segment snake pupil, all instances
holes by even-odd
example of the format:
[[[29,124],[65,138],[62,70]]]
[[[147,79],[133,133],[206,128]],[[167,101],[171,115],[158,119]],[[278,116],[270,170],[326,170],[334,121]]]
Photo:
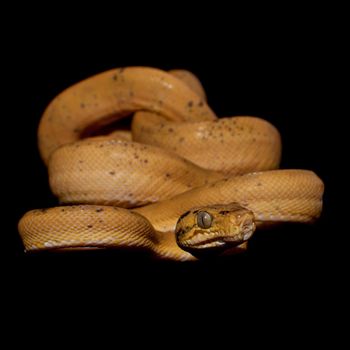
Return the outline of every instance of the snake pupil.
[[[208,212],[202,211],[197,214],[197,223],[199,227],[206,229],[210,227],[212,223],[212,217]]]

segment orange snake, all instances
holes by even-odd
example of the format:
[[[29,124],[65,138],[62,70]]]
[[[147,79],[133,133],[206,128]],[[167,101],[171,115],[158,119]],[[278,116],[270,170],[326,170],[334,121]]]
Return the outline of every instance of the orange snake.
[[[305,170],[278,170],[281,153],[280,133],[270,123],[259,118],[244,116],[218,119],[207,104],[205,93],[198,79],[189,72],[180,70],[167,72],[152,68],[130,67],[111,70],[92,77],[65,90],[50,103],[41,119],[38,132],[39,150],[44,161],[48,166],[50,185],[53,192],[64,206],[30,211],[23,216],[19,223],[19,231],[27,251],[50,249],[114,248],[149,251],[152,255],[163,259],[192,260],[211,252],[229,254],[246,249],[248,240],[256,228],[267,222],[310,222],[319,217],[322,209],[323,183],[313,172]],[[116,131],[108,135],[91,137],[96,130],[134,113],[130,132]]]

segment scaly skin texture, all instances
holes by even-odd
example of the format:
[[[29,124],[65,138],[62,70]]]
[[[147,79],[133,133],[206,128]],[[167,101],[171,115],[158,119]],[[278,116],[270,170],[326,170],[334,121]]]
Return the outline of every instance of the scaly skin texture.
[[[276,128],[266,121],[260,118],[244,116],[218,119],[214,121],[191,122],[183,123],[168,122],[156,115],[145,112],[135,114],[132,124],[133,139],[138,142],[158,146],[173,152],[201,167],[231,175],[278,168],[281,156],[281,141],[279,133]]]
[[[272,170],[263,172],[251,173],[222,180],[191,190],[167,200],[132,210],[148,218],[157,232],[174,232],[177,220],[183,213],[191,209],[219,204],[237,203],[254,213],[256,223],[259,228],[260,223],[275,222],[314,222],[319,216],[322,209],[323,183],[314,172],[305,170]]]
[[[317,219],[320,214],[322,206],[323,183],[313,172],[302,170],[275,170],[238,176],[194,189],[167,200],[130,211],[122,208],[92,205],[59,207],[28,212],[20,221],[19,228],[26,250],[56,249],[73,247],[124,248],[142,248],[150,251],[156,256],[163,259],[182,260],[180,261],[196,259],[189,253],[185,252],[176,245],[174,233],[178,219],[186,212],[196,207],[206,210],[217,203],[225,204],[238,203],[245,209],[253,213],[256,226],[269,222],[311,222]],[[240,238],[243,232],[237,228],[241,228],[241,224],[238,220],[236,226],[227,232],[237,232],[236,236]],[[230,253],[247,249],[244,244]],[[226,211],[233,211],[229,207]],[[234,212],[231,216],[238,213]]]
[[[90,203],[119,206],[129,208],[144,205],[173,197],[175,195],[223,178],[223,175],[203,169],[173,153],[160,148],[134,142],[129,142],[91,138],[85,141],[78,142],[60,147],[52,156],[49,165],[50,186],[54,194],[59,198],[61,203]]]
[[[160,114],[169,120],[182,121],[215,120],[216,116],[200,96],[179,79],[170,74],[154,68],[138,67],[116,69],[102,73],[87,79],[65,90],[52,101],[45,111],[40,122],[38,133],[39,150],[43,159],[47,165],[51,153],[61,145],[79,140],[82,135],[98,125],[104,125],[140,110],[145,110]]]
[[[269,170],[278,168],[281,154],[281,141],[278,131],[266,121],[252,117],[241,117],[217,119],[205,102],[205,93],[198,80],[192,73],[179,70],[168,73],[152,68],[133,67],[105,72],[77,84],[66,90],[53,100],[46,110],[39,125],[39,146],[42,157],[49,167],[50,186],[61,202],[77,205],[30,211],[19,221],[19,231],[27,251],[51,249],[114,248],[149,251],[153,257],[182,261],[195,259],[194,255],[215,251],[225,254],[243,251],[247,248],[247,241],[261,223],[278,222],[312,222],[320,215],[322,208],[323,182],[312,172],[304,170]],[[117,131],[108,135],[80,140],[98,126],[135,112],[131,132]],[[206,212],[212,219],[208,228],[199,227],[197,210]]]
[[[32,210],[25,214],[19,223],[19,230],[27,251],[52,250],[78,248],[88,248],[101,249],[106,248],[148,251],[156,258],[183,261],[196,260],[194,256],[178,247],[174,234],[162,234],[155,231],[149,221],[141,215],[122,208],[107,206],[79,205],[77,206],[58,207],[41,210]],[[236,248],[236,252],[244,251],[247,246],[243,244]]]
[[[201,83],[197,77],[192,73],[186,70],[176,69],[168,71],[170,74],[178,78],[191,88],[195,93],[205,101],[207,100],[205,91]]]

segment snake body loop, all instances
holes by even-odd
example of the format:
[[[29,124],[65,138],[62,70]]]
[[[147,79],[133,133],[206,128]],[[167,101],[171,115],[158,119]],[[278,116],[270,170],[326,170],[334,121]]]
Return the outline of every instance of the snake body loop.
[[[232,253],[244,250],[255,228],[266,222],[312,222],[320,215],[322,208],[323,182],[312,172],[304,170],[278,170],[281,154],[281,140],[277,129],[266,121],[259,118],[244,116],[218,119],[207,104],[205,92],[198,79],[189,71],[175,70],[168,73],[154,68],[131,67],[112,70],[92,77],[65,90],[52,101],[43,114],[38,130],[39,150],[44,161],[48,166],[50,185],[53,192],[65,206],[27,212],[19,222],[19,231],[27,251],[50,249],[115,248],[147,251],[161,259],[192,260],[204,253]],[[116,131],[104,136],[89,137],[103,126],[134,113],[130,131]]]

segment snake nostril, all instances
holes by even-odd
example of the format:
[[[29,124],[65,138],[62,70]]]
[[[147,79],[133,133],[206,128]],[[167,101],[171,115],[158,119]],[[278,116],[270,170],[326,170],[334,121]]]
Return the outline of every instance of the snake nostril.
[[[244,240],[245,240],[249,239],[255,230],[255,224],[253,220],[251,219],[247,219],[244,223],[242,227],[242,231]]]

